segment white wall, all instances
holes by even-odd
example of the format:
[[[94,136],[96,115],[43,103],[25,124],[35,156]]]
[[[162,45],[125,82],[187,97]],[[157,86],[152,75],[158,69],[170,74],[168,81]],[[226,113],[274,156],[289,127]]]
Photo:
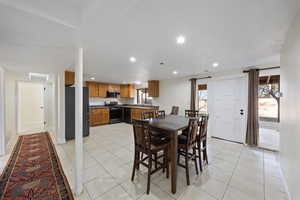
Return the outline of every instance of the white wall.
[[[281,120],[280,139],[281,143],[280,147],[281,165],[289,190],[291,197],[291,199],[296,200],[300,199],[300,192],[299,188],[300,182],[300,149],[299,151],[300,143],[300,80],[300,13],[293,22],[287,35],[286,40],[281,53],[281,89],[283,96],[281,99]]]
[[[3,68],[0,67],[0,156],[5,154],[6,139],[5,132],[5,85],[4,76],[5,72]]]
[[[9,71],[5,71],[5,94],[6,116],[5,114],[6,122],[6,139],[7,144],[9,143],[10,139],[16,136],[17,130],[17,81],[20,80],[28,80],[26,76],[26,74],[13,72]]]
[[[45,94],[44,104],[45,110],[45,118],[46,124],[45,129],[49,132],[55,132],[55,121],[54,117],[55,117],[54,113],[55,105],[55,99],[54,83],[50,82],[45,84],[45,89],[46,87]]]
[[[5,105],[6,111],[5,116],[5,120],[6,130],[5,128],[6,136],[6,144],[8,144],[13,137],[16,136],[17,130],[17,82],[20,81],[29,81],[27,73],[22,73],[14,72],[6,70],[5,73]],[[49,104],[45,105],[45,111],[47,112],[45,117],[48,122],[48,119],[51,127],[55,126],[54,113],[53,108],[54,110],[54,98],[53,93],[54,95],[53,86],[53,80],[52,76],[50,76],[50,80],[46,83],[45,84],[47,89],[48,87],[51,91],[47,96],[46,94],[45,98]],[[46,131],[47,130],[51,131],[51,128],[46,127]]]
[[[171,111],[171,107],[174,106],[179,106],[179,113],[180,115],[184,115],[184,110],[190,108],[190,82],[188,78],[176,78],[178,79],[161,80],[160,83],[160,92],[159,90],[160,96],[157,98],[153,98],[153,105],[156,105],[160,106],[160,110],[165,110],[168,115]]]

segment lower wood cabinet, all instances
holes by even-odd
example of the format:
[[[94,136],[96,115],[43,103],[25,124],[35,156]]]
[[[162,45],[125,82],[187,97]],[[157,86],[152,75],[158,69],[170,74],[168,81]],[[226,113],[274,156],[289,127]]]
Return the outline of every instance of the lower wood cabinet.
[[[99,125],[108,124],[109,122],[109,108],[91,108],[90,113],[90,124],[91,126],[95,126]]]
[[[132,108],[131,111],[131,119],[141,120],[142,118],[142,112],[154,112],[157,110],[155,109],[146,109],[136,108]]]

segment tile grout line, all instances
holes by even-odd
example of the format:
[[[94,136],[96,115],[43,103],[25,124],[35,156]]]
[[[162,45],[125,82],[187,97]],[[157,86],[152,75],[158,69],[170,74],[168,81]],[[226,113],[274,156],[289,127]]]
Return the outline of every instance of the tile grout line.
[[[223,195],[221,200],[224,200],[225,196],[226,193],[229,188],[230,184],[230,183],[235,172],[240,161],[241,155],[243,150],[242,150],[239,155],[238,158],[238,160],[234,169],[233,170],[232,174],[226,186],[226,188]]]
[[[266,200],[266,181],[265,166],[265,150],[263,150],[263,185],[264,189],[263,187],[264,195],[264,200]]]

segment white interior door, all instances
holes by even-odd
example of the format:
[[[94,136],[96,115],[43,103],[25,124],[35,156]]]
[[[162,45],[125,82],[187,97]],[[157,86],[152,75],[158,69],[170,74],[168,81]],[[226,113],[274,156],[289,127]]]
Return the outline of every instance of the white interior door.
[[[24,134],[29,133],[33,133],[40,132],[44,131],[44,85],[39,83],[25,82],[19,82],[18,85],[18,101],[19,105],[18,110],[18,133]]]
[[[244,143],[245,141],[246,130],[247,106],[247,80],[245,76],[241,77],[237,77],[217,79],[213,81],[213,95],[212,104],[211,104],[213,108],[211,117],[213,122],[211,126],[212,130],[212,136],[236,142]]]

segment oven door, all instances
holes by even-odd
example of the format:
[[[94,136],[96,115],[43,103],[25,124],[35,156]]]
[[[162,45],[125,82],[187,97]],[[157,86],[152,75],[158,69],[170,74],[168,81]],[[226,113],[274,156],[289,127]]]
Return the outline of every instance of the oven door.
[[[111,108],[110,109],[110,123],[117,123],[122,121],[122,108],[117,107],[113,107]]]

